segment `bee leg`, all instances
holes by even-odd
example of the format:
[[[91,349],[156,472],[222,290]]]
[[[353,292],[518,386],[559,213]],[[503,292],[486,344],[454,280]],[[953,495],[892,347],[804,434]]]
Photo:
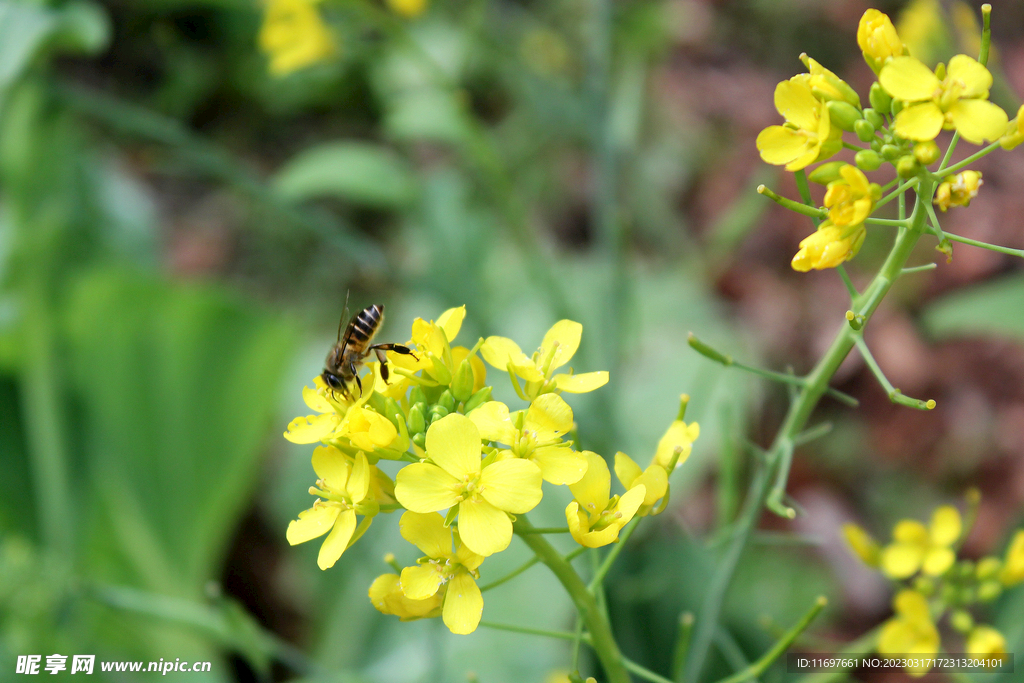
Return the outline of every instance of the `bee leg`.
[[[404,345],[391,343],[374,344],[369,348],[375,351],[379,350],[382,351],[391,351],[405,355],[411,355],[416,361],[418,358],[410,348]]]
[[[385,350],[378,348],[374,348],[375,355],[376,355],[380,364],[381,376],[386,385],[388,382],[390,372],[389,371]]]
[[[363,389],[361,384],[361,380],[357,372],[357,367],[353,361],[349,366],[350,371],[354,378],[357,384],[359,391],[359,396],[362,397]]]

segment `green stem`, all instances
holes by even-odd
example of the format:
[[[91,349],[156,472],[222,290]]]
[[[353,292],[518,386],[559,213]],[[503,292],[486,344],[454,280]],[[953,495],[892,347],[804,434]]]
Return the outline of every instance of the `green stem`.
[[[498,579],[480,587],[481,592],[486,592],[503,584],[519,575],[532,567],[541,560],[535,556],[525,563],[508,574]]]
[[[904,192],[919,182],[919,178],[915,176],[915,177],[898,186],[898,187],[876,203],[875,208],[876,209],[886,204],[894,198],[902,196]]]
[[[793,628],[792,628],[766,653],[756,662],[752,664],[744,670],[719,682],[720,683],[744,683],[760,675],[779,657],[784,653],[817,616],[826,605],[827,601],[822,595]]]
[[[569,533],[570,531],[568,527],[547,527],[543,528],[535,528],[528,532],[523,532],[523,533],[546,534],[560,534]]]
[[[637,663],[623,657],[622,660],[623,665],[626,669],[640,677],[653,683],[673,683],[675,682],[650,670]]]
[[[478,626],[498,630],[547,637],[556,639],[572,641],[576,639],[576,635],[573,633],[534,628],[507,624],[503,624],[495,622],[481,621]],[[586,641],[589,637],[583,633],[582,640]]]
[[[678,683],[682,680],[681,677],[684,670],[690,644],[694,622],[694,614],[688,611],[681,614],[679,620],[677,637],[673,652],[671,670],[672,679]]]
[[[867,218],[864,222],[868,224],[880,225],[885,226],[902,227],[906,227],[906,221],[897,219],[885,219]]]
[[[621,533],[618,542],[614,544],[596,571],[588,586],[589,590],[594,591],[601,586],[604,579],[614,562],[625,546],[628,540],[640,522],[641,517],[636,516],[629,522]]]
[[[819,220],[826,218],[829,215],[827,210],[812,206],[792,200],[777,194],[766,186],[762,184],[757,187],[757,192],[771,199],[780,205],[794,212]]]
[[[566,590],[577,609],[586,629],[590,634],[590,642],[605,672],[608,683],[630,683],[629,673],[624,664],[609,622],[600,609],[594,596],[574,569],[542,535],[528,533],[533,529],[525,515],[520,515],[514,523],[514,530],[522,540],[553,573]]]
[[[887,378],[870,351],[861,334],[858,334],[855,338],[856,345],[867,365],[886,392],[892,402],[901,405],[922,410],[932,410],[936,405],[934,400],[927,400],[915,399],[905,396],[899,389],[894,387]]]
[[[905,275],[932,270],[938,267],[935,262],[913,267],[906,267],[901,270],[901,275]]]
[[[856,333],[844,319],[834,340],[805,381],[797,398],[791,405],[772,447],[766,457],[766,466],[761,467],[751,483],[748,497],[734,531],[732,542],[720,561],[705,595],[694,636],[690,659],[687,663],[685,681],[697,681],[704,667],[720,617],[727,591],[751,533],[755,527],[768,492],[772,473],[780,458],[784,444],[790,444],[800,434],[817,404],[825,393],[830,380],[855,344]],[[886,260],[865,291],[854,303],[857,314],[869,319],[886,293],[890,290],[923,232],[926,214],[922,203],[931,200],[933,185],[930,177],[919,179],[918,194],[909,228],[900,231]],[[800,187],[800,173],[797,182]]]
[[[960,138],[959,131],[955,131],[953,135],[949,146],[947,149],[939,166],[940,169],[945,167],[949,162]]]
[[[857,290],[845,268],[841,263],[836,269],[840,276],[852,300],[859,296],[859,292]]]
[[[940,180],[944,176],[954,174],[960,170],[980,159],[999,148],[1001,144],[997,141],[957,163],[947,168],[940,168],[932,174],[934,180]]]
[[[966,244],[990,250],[1009,255],[1020,257],[1024,257],[1024,250],[1005,247],[984,242],[961,236],[946,232],[943,232],[944,236],[949,240]]]

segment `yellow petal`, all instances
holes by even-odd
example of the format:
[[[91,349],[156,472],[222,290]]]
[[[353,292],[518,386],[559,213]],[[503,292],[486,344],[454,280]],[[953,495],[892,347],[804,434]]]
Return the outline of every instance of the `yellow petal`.
[[[930,576],[940,576],[946,572],[955,562],[955,554],[952,549],[945,547],[933,547],[926,552],[922,565],[922,572]]]
[[[1007,114],[997,105],[986,100],[976,99],[961,99],[950,107],[949,113],[957,130],[964,139],[973,144],[981,144],[985,141],[992,141],[997,140],[1005,133],[1008,123]]]
[[[877,567],[879,563],[880,549],[877,543],[867,531],[855,524],[848,523],[843,526],[843,532],[846,542],[857,556],[867,565],[871,567]]]
[[[640,507],[644,502],[647,494],[646,487],[642,484],[638,484],[621,496],[615,510],[621,515],[620,519],[615,524],[620,528],[630,521]]]
[[[290,422],[283,436],[292,443],[301,444],[309,444],[319,442],[330,434],[338,424],[339,418],[333,412],[296,418]]]
[[[508,406],[498,401],[490,401],[481,405],[468,414],[469,419],[476,425],[482,438],[486,440],[512,445],[517,433],[510,420]]]
[[[1006,638],[997,630],[988,626],[981,625],[974,627],[967,638],[966,647],[967,652],[974,655],[988,656],[1006,654]]]
[[[380,414],[362,407],[357,407],[350,410],[346,416],[348,427],[348,435],[353,444],[359,449],[370,451],[380,447],[385,447],[391,444],[399,433],[392,422]]]
[[[774,102],[779,113],[789,122],[804,130],[816,131],[819,123],[819,102],[804,79],[791,79],[778,84],[774,93]]]
[[[458,527],[460,538],[467,548],[478,554],[486,557],[507,548],[512,538],[512,525],[507,514],[484,500],[465,500],[459,506]]]
[[[536,432],[537,441],[548,441],[555,438],[560,437],[572,429],[573,425],[573,413],[571,407],[557,394],[548,393],[540,396],[533,402],[527,412],[525,419],[525,428]]]
[[[628,489],[643,473],[640,467],[627,454],[618,451],[615,456],[614,467],[616,475],[620,482]]]
[[[922,141],[933,140],[941,130],[944,120],[944,114],[934,102],[922,102],[905,108],[898,114],[893,124],[895,132],[909,140]]]
[[[666,470],[660,466],[655,464],[648,467],[638,479],[634,481],[634,486],[641,485],[647,490],[643,500],[643,505],[651,506],[665,496],[668,490],[668,478]]]
[[[692,443],[699,437],[699,424],[695,422],[687,425],[682,420],[677,420],[672,423],[658,443],[653,462],[667,469],[678,451],[679,456],[676,462],[676,468],[686,461],[692,449]]]
[[[540,349],[539,362],[546,364],[549,353],[554,349],[553,356],[549,370],[556,369],[566,364],[574,355],[578,349],[582,333],[582,325],[577,322],[563,319],[555,323],[544,336]]]
[[[351,461],[347,458],[336,448],[332,446],[318,446],[314,451],[312,457],[312,466],[318,477],[324,480],[329,488],[339,491],[343,491],[349,478],[351,469]]]
[[[960,54],[950,59],[947,69],[947,74],[950,79],[961,81],[965,86],[965,90],[960,94],[961,98],[987,97],[993,82],[993,77],[987,68],[968,55]]]
[[[540,502],[542,495],[541,483],[542,479],[540,467],[529,460],[514,458],[495,462],[484,468],[480,475],[479,488],[481,496],[492,505],[499,509],[515,514],[524,514],[530,511]],[[476,549],[470,544],[471,549]]]
[[[922,623],[931,623],[930,612],[926,598],[920,593],[914,590],[907,589],[901,591],[894,597],[893,604],[895,611],[913,622]]]
[[[458,307],[449,309],[442,313],[437,322],[437,326],[443,330],[447,339],[451,343],[456,338],[461,328],[466,312],[465,305]]]
[[[339,513],[331,532],[324,541],[319,552],[317,563],[322,570],[328,569],[334,565],[348,546],[356,526],[356,513],[352,510],[346,510]]]
[[[590,451],[583,451],[582,455],[587,459],[587,470],[584,476],[577,482],[570,485],[570,490],[585,512],[592,514],[596,511],[604,510],[610,500],[610,473],[606,462],[602,457]]]
[[[555,387],[559,390],[570,393],[587,393],[606,385],[609,379],[609,375],[607,371],[596,371],[577,375],[561,374],[554,376]]]
[[[896,542],[908,544],[926,545],[929,541],[929,536],[928,531],[923,524],[915,520],[904,519],[898,522],[893,531],[893,538]]]
[[[387,598],[398,589],[400,591],[399,585],[400,577],[395,574],[389,573],[378,576],[372,583],[368,591],[369,598],[376,609],[381,612],[387,614],[391,614]]]
[[[578,502],[574,500],[570,502],[566,509],[566,518],[570,533],[574,540],[581,545],[585,545],[585,537],[589,529],[587,522],[588,518],[585,512],[581,510]]]
[[[883,549],[880,561],[881,568],[885,574],[891,578],[898,579],[910,578],[920,568],[924,558],[924,550],[920,545],[902,544],[896,543],[888,546]]]
[[[1016,532],[1008,548],[1004,562],[1003,568],[1000,574],[1000,581],[1006,586],[1012,586],[1024,581],[1024,530]]]
[[[413,463],[406,466],[399,471],[396,478],[395,493],[397,499],[404,507],[415,512],[430,513],[449,508],[460,500],[460,480],[449,474],[436,465],[429,463]]]
[[[318,537],[328,532],[333,526],[340,511],[338,507],[325,505],[318,505],[299,513],[298,519],[290,522],[285,535],[290,545],[296,545]]]
[[[545,379],[516,343],[510,339],[496,336],[491,336],[486,339],[480,350],[481,355],[487,363],[504,372],[510,362],[514,365],[517,373],[524,379],[528,381],[540,381]]]
[[[783,126],[770,126],[761,131],[756,140],[756,145],[762,160],[769,164],[776,165],[782,165],[787,164],[807,153],[809,146],[809,140],[806,132],[796,130]]]
[[[436,564],[430,563],[403,568],[401,575],[401,590],[406,597],[415,600],[424,600],[436,594],[441,584],[443,578]]]
[[[579,453],[566,446],[537,447],[530,456],[530,460],[540,468],[542,479],[556,485],[564,485],[576,483],[583,477],[587,469],[587,460]]]
[[[617,525],[610,525],[602,529],[595,531],[590,531],[582,535],[582,538],[578,542],[585,547],[596,548],[605,546],[616,541],[621,527]]]
[[[442,617],[445,624],[454,634],[469,634],[476,630],[482,616],[483,600],[480,590],[471,576],[464,572],[459,572],[451,580],[448,585],[443,608]]]
[[[368,495],[370,483],[370,467],[364,453],[360,451],[356,454],[353,467],[347,484],[345,489],[352,501],[356,503],[363,501]]]
[[[895,99],[911,102],[929,100],[940,86],[940,81],[930,69],[917,59],[907,56],[899,56],[894,58],[884,66],[879,74],[879,84]]]
[[[961,515],[955,507],[949,506],[940,506],[934,511],[929,530],[931,542],[936,545],[949,546],[958,540],[962,531]]]
[[[452,413],[432,423],[427,431],[425,442],[427,457],[447,472],[461,480],[467,476],[480,470],[481,452],[480,431],[470,418],[457,413]]]
[[[408,511],[402,514],[399,524],[400,535],[407,541],[413,544],[418,548],[428,557],[438,559],[449,557],[452,553],[452,531],[444,526],[444,516],[433,512],[424,514]]]
[[[318,413],[334,413],[334,408],[330,402],[315,389],[304,386],[302,393],[303,399],[307,406]]]

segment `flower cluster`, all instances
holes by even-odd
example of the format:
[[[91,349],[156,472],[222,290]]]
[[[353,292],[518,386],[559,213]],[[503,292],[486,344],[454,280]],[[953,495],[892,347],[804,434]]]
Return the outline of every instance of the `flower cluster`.
[[[568,532],[581,546],[593,548],[616,542],[623,527],[636,517],[661,512],[669,500],[669,473],[686,460],[699,433],[698,423],[685,424],[683,410],[664,435],[646,470],[622,452],[615,456],[614,469],[626,492],[613,496],[609,466],[602,456],[575,447],[573,411],[561,394],[589,392],[608,382],[607,372],[575,373],[565,368],[575,355],[583,335],[580,323],[560,320],[547,332],[537,352],[528,357],[513,340],[500,337],[481,339],[471,348],[454,345],[465,316],[465,306],[445,311],[436,321],[414,320],[408,345],[413,354],[387,354],[391,380],[385,383],[378,362],[369,362],[362,393],[340,396],[315,378],[315,388],[304,388],[302,397],[315,414],[294,419],[284,436],[294,443],[315,444],[312,461],[318,480],[308,491],[318,499],[289,524],[286,538],[293,545],[326,535],[317,560],[321,569],[329,569],[369,526],[378,513],[404,509],[399,525],[402,537],[423,554],[414,564],[403,568],[391,559],[396,572],[377,577],[368,593],[377,610],[407,620],[439,616],[454,634],[474,632],[481,618],[483,599],[477,583],[484,560],[510,546],[516,517],[532,511],[543,498],[543,483],[568,487],[572,497],[565,510]],[[527,405],[518,411],[492,398],[484,360],[508,375],[515,390]],[[397,465],[394,479],[380,467],[389,460]]]
[[[877,649],[880,654],[911,654],[934,655],[941,651],[940,624],[945,617],[951,628],[963,637],[963,648],[956,650],[979,655],[997,655],[1006,653],[1006,640],[1000,632],[991,626],[977,622],[972,610],[981,604],[992,602],[1007,588],[1024,582],[1024,530],[1017,531],[1002,559],[992,556],[975,561],[957,558],[957,551],[970,530],[955,507],[942,505],[934,511],[928,527],[918,520],[906,519],[899,521],[893,529],[891,542],[883,548],[862,528],[849,523],[843,528],[847,542],[861,560],[898,583],[898,589],[893,601],[895,616],[884,624],[878,638]],[[969,518],[973,518],[979,499],[976,490],[968,495]],[[923,676],[928,669],[909,669],[912,675]]]
[[[967,171],[957,174],[933,173],[927,168],[939,161],[939,149],[934,140],[942,130],[954,130],[959,138],[976,145],[996,141],[1009,150],[1024,140],[1024,116],[1009,121],[1006,112],[987,99],[994,79],[983,63],[962,53],[932,70],[910,54],[887,15],[870,8],[860,20],[856,39],[866,61],[878,78],[869,90],[869,107],[864,107],[858,94],[838,76],[806,55],[800,55],[808,71],[777,84],[774,104],[786,123],[765,128],[755,141],[763,161],[802,174],[810,165],[828,160],[845,147],[856,151],[853,164],[837,161],[823,164],[809,173],[809,179],[827,185],[823,209],[809,209],[810,195],[805,191],[801,205],[768,192],[774,200],[817,219],[817,231],[803,240],[791,266],[800,272],[837,267],[856,255],[866,236],[865,224],[876,208],[893,197],[882,198],[882,188],[864,176],[889,163],[897,176],[885,187],[924,176],[930,179],[926,186],[935,191],[934,202],[944,211],[953,206],[967,206],[981,184],[979,172]],[[843,140],[844,133],[852,133],[855,141]],[[930,230],[939,232],[935,220]]]

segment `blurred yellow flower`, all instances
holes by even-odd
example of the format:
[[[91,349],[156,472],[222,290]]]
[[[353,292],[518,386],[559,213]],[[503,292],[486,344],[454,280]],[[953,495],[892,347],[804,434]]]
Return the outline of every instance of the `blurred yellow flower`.
[[[313,0],[268,0],[259,37],[259,46],[270,58],[269,70],[274,75],[283,76],[326,59],[334,53],[336,48],[335,39],[323,20]]]
[[[839,170],[841,178],[828,183],[824,201],[825,208],[829,208],[829,218],[833,225],[841,227],[855,225],[861,223],[870,215],[875,201],[871,185],[863,172],[854,166],[845,163]]]
[[[989,626],[980,625],[973,628],[966,639],[966,653],[985,657],[1006,654],[1006,638],[997,630]]]
[[[409,18],[413,18],[418,16],[424,12],[427,6],[427,0],[387,0],[388,7],[396,13]]]
[[[1007,587],[1015,585],[1024,581],[1024,530],[1018,530],[1014,536],[1008,548],[1002,570],[999,577],[1001,582]]]
[[[603,386],[608,382],[608,371],[602,371],[577,374],[572,373],[555,375],[554,371],[568,363],[578,350],[582,333],[582,324],[568,320],[561,320],[553,325],[545,335],[539,348],[531,357],[527,356],[515,342],[508,338],[493,336],[486,338],[480,350],[481,355],[487,363],[502,371],[509,371],[526,382],[524,390],[530,400],[536,399],[540,394],[555,391],[574,393],[587,393]]]
[[[855,524],[849,523],[842,526],[845,540],[856,555],[867,565],[871,567],[878,567],[880,560],[880,547],[870,534],[862,528]]]
[[[374,580],[369,589],[368,594],[373,605],[377,610],[385,614],[399,616],[402,621],[407,621],[438,616],[441,611],[443,595],[439,592],[425,599],[415,600],[408,598],[402,591],[399,575],[388,573],[379,576]]]
[[[692,445],[700,436],[700,425],[695,421],[688,425],[682,420],[674,420],[658,443],[652,463],[658,465],[667,470],[678,468],[687,460],[692,450]],[[673,468],[672,462],[676,462]]]
[[[800,242],[800,249],[790,262],[793,269],[802,272],[807,272],[812,269],[819,269],[833,268],[854,257],[862,245],[866,235],[866,229],[862,223],[850,226],[838,226],[833,224],[830,219],[826,219],[819,227],[817,231]]]
[[[929,528],[917,520],[903,519],[893,529],[893,543],[882,549],[881,566],[884,573],[894,579],[904,579],[913,575],[919,570],[930,576],[941,576],[955,563],[955,554],[952,547],[958,540],[962,532],[962,522],[959,512],[953,506],[941,506],[935,510]]]
[[[475,582],[484,557],[471,551],[462,542],[453,550],[452,530],[444,525],[444,517],[435,513],[422,514],[410,511],[403,514],[400,523],[400,532],[403,538],[418,547],[425,555],[415,566],[404,568],[401,573],[400,586],[406,597],[415,600],[428,600],[437,595],[444,587],[442,618],[445,624],[455,634],[467,634],[473,632],[479,624],[483,607],[482,593]]]
[[[837,128],[833,131],[826,103],[814,97],[806,73],[777,84],[774,97],[776,109],[786,119],[786,125],[769,126],[758,135],[756,145],[763,160],[767,163],[775,165],[784,165],[787,171],[799,170],[814,162],[832,156],[841,146],[841,130]]]
[[[589,451],[583,451],[588,463],[587,472],[580,481],[569,486],[575,498],[566,508],[566,516],[571,535],[582,546],[594,548],[604,546],[617,540],[620,531],[634,516],[646,497],[646,490],[644,484],[637,484],[621,496],[610,496],[611,477],[607,464],[601,456]]]
[[[669,488],[667,470],[655,461],[644,470],[625,453],[619,452],[615,455],[614,468],[617,477],[626,489],[630,490],[638,485],[643,485],[645,492],[644,500],[637,513],[640,517],[650,514],[657,502],[667,495]],[[655,514],[661,511],[656,509]]]
[[[573,428],[573,414],[570,407],[558,394],[543,394],[533,401],[524,415],[517,415],[516,427],[505,404],[495,401],[490,401],[473,410],[468,416],[478,427],[482,438],[490,441],[509,445],[511,449],[502,452],[534,462],[540,469],[543,479],[557,485],[571,484],[581,480],[587,468],[586,459],[562,440],[562,436]]]
[[[927,601],[923,595],[913,590],[903,590],[896,595],[893,602],[896,615],[882,626],[876,648],[881,655],[935,655],[939,652],[940,644],[939,634],[931,618]],[[916,677],[923,676],[931,667],[907,668],[909,674]]]
[[[887,15],[875,9],[868,9],[862,16],[858,26],[857,41],[867,63],[877,75],[888,59],[904,54],[904,47],[894,26]]]
[[[944,212],[952,206],[969,206],[970,202],[978,193],[980,187],[983,183],[980,172],[968,170],[959,173],[954,176],[948,176],[938,185],[933,202]]]
[[[1015,117],[1008,124],[1007,129],[1002,138],[1000,138],[1000,143],[1003,149],[1010,150],[1024,142],[1024,105],[1021,105]]]
[[[940,65],[935,74],[914,57],[896,57],[886,64],[879,75],[879,83],[895,99],[910,103],[897,114],[892,129],[902,137],[910,140],[921,141],[934,139],[942,129],[956,129],[966,141],[979,145],[985,140],[997,140],[1005,133],[1008,122],[1007,115],[1001,108],[987,100],[992,81],[991,73],[975,59],[963,54],[952,57],[946,70]],[[938,77],[945,70],[945,78]]]
[[[310,493],[319,497],[311,508],[299,513],[298,520],[291,521],[287,529],[286,537],[290,545],[304,543],[331,531],[321,546],[318,558],[318,566],[323,570],[332,567],[344,552],[368,527],[379,507],[370,494],[371,469],[365,455],[361,452],[351,459],[332,446],[319,446],[313,452],[312,465],[319,478],[315,486],[310,488]],[[356,514],[365,515],[357,535]]]
[[[523,514],[533,509],[542,500],[541,472],[537,465],[528,460],[514,458],[494,461],[482,468],[480,430],[468,417],[454,412],[432,423],[426,433],[426,461],[407,465],[397,473],[395,492],[398,501],[409,510],[421,513],[430,513],[458,506],[458,526],[462,542],[475,553],[485,556],[504,550],[512,539],[512,524],[507,513]]]

